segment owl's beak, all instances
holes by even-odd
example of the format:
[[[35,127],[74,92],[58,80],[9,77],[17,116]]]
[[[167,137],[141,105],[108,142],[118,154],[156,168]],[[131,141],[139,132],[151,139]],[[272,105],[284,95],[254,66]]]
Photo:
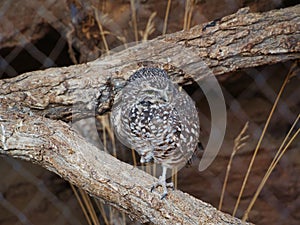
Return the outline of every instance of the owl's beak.
[[[161,99],[166,102],[170,101],[169,100],[169,98],[166,92],[166,90],[162,90],[160,94],[161,95]]]

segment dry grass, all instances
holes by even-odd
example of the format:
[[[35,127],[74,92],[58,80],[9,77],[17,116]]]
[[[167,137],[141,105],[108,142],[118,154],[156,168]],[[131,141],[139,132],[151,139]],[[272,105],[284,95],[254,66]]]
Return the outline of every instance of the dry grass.
[[[169,15],[171,4],[171,0],[168,0],[168,1],[165,14],[164,23],[163,30],[162,34],[165,35],[167,30],[168,21]]]
[[[233,150],[228,163],[224,181],[223,184],[221,195],[218,208],[220,211],[222,208],[222,206],[225,192],[228,181],[229,174],[230,172],[233,159],[238,150],[239,150],[245,146],[246,144],[246,142],[249,137],[249,135],[245,135],[248,129],[249,122],[247,122],[239,134],[235,139],[234,141],[234,145]]]
[[[109,55],[110,52],[109,49],[105,35],[104,31],[101,21],[101,19],[99,14],[99,10],[95,8],[94,9],[95,19],[96,19],[98,27],[100,31],[100,33],[103,43],[104,44],[106,53]]]
[[[296,132],[290,137],[300,117],[300,113],[298,115],[291,127],[289,131],[282,142],[282,143],[276,153],[270,165],[261,182],[258,187],[247,208],[243,216],[242,220],[245,221],[247,220],[250,212],[261,191],[266,183],[272,172],[275,168],[281,158],[291,144],[295,139],[299,133],[300,132],[300,128],[298,128]],[[286,85],[293,76],[295,76],[296,72],[299,68],[297,68],[297,61],[295,61],[295,62],[290,69],[289,72],[286,77],[277,97],[274,103],[268,119],[272,117],[274,110],[283,91]],[[260,140],[263,138],[264,132],[261,137]],[[269,121],[270,120],[267,120],[266,126]],[[287,144],[286,143],[289,138],[289,140]]]
[[[293,74],[293,70],[290,70],[290,71],[286,77],[281,87],[273,105],[267,119],[264,127],[257,144],[253,154],[249,165],[240,190],[239,195],[234,208],[232,215],[235,216],[237,210],[242,196],[251,171],[257,154],[259,150],[263,139],[265,135],[267,129],[270,123],[270,121],[278,104],[280,98],[287,84],[290,79],[292,74]]]
[[[140,34],[142,37],[143,42],[148,40],[148,38],[155,30],[155,25],[153,19],[155,18],[156,14],[156,12],[153,12],[150,16],[147,23],[146,27],[144,31],[140,31]]]
[[[195,0],[186,0],[185,10],[184,19],[183,30],[187,30],[190,29],[192,17],[194,8]]]
[[[75,185],[70,184],[74,194],[75,194],[77,200],[83,212],[88,224],[90,225],[94,224],[95,225],[100,225],[100,223],[97,216],[94,208],[90,198],[88,194],[84,191],[83,190],[78,188],[79,192],[79,195],[77,189],[73,186]]]
[[[138,38],[138,33],[137,22],[136,11],[135,0],[130,0],[131,7],[132,19],[132,23],[134,30],[134,34],[136,43],[138,43],[139,39]]]
[[[275,168],[279,161],[282,157],[283,155],[299,133],[300,132],[300,128],[297,129],[297,130],[291,138],[290,137],[291,134],[300,117],[300,113],[294,122],[288,133],[284,139],[268,169],[263,178],[249,204],[243,216],[242,220],[245,221],[248,219],[248,216],[252,208],[260,193],[267,181],[270,176],[270,175]],[[288,139],[290,139],[287,144],[286,143]]]

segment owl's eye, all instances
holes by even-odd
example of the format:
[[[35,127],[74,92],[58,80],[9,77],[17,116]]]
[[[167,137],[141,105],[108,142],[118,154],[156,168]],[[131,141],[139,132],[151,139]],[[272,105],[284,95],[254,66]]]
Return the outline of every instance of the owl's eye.
[[[145,91],[147,93],[145,94],[154,95],[156,92],[154,90],[149,90]]]

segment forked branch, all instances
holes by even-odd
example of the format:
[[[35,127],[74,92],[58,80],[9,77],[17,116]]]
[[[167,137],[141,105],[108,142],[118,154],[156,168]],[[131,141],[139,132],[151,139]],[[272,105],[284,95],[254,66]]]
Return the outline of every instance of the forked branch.
[[[175,82],[182,83],[188,82],[192,76],[197,82],[207,75],[209,70],[215,75],[219,75],[245,68],[285,61],[300,58],[300,48],[299,43],[300,5],[294,7],[262,13],[248,13],[247,9],[243,9],[235,14],[223,18],[215,24],[197,26],[188,31],[180,32],[157,38],[151,41],[140,44],[90,63],[62,68],[53,68],[42,71],[29,72],[11,79],[0,80],[0,154],[25,159],[38,164],[58,174],[65,179],[87,191],[92,195],[102,199],[144,223],[149,222],[156,224],[240,224],[241,221],[217,210],[211,206],[180,191],[174,191],[162,202],[159,194],[151,193],[149,189],[155,178],[148,174],[118,160],[93,146],[86,141],[64,122],[51,119],[61,119],[67,122],[73,118],[78,119],[96,114],[102,114],[109,110],[113,104],[114,94],[122,88],[127,78],[140,66],[144,64],[161,66],[171,71],[176,69],[180,73],[173,73],[172,78]]]

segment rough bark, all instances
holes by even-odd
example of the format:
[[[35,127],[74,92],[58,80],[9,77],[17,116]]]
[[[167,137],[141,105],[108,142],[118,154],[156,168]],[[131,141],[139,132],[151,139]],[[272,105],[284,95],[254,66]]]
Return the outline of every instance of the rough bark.
[[[149,189],[155,178],[129,165],[123,163],[88,143],[73,130],[66,123],[49,119],[62,119],[68,121],[73,117],[78,118],[93,115],[95,110],[99,115],[111,109],[115,93],[121,89],[125,82],[132,72],[142,65],[157,65],[165,68],[170,72],[175,70],[180,73],[170,73],[175,82],[186,83],[192,78],[198,81],[209,75],[208,70],[212,71],[215,75],[219,75],[240,69],[300,58],[299,52],[300,48],[299,43],[300,5],[290,8],[259,14],[248,13],[246,9],[242,9],[237,13],[205,26],[197,26],[189,31],[180,32],[157,38],[87,64],[72,66],[64,68],[55,68],[23,74],[15,78],[0,81],[0,154],[8,155],[34,162],[56,173],[95,196],[100,198],[120,209],[142,222],[151,222],[155,224],[238,224],[242,221],[215,210],[212,206],[179,191],[172,192],[166,200],[159,200],[160,195],[156,193],[150,193]]]
[[[80,118],[93,114],[95,109],[99,115],[109,110],[113,103],[114,95],[133,72],[142,65],[151,63],[166,68],[170,71],[175,70],[180,73],[170,73],[175,82],[182,83],[188,82],[192,76],[197,82],[210,74],[219,75],[240,69],[300,58],[300,16],[300,5],[292,7],[263,13],[248,13],[248,9],[242,9],[235,14],[223,18],[219,21],[205,25],[199,25],[188,31],[184,31],[160,37],[145,43],[140,44],[119,52],[89,63],[62,68],[52,68],[42,71],[29,72],[15,78],[0,81],[0,95],[11,101],[17,101],[30,108],[35,109],[42,115],[55,119],[69,120],[73,117]]]
[[[132,166],[122,162],[105,152],[88,143],[68,125],[61,121],[56,121],[36,115],[27,108],[21,107],[18,104],[12,105],[2,101],[0,111],[0,154],[8,155],[17,158],[25,159],[40,165],[51,171],[56,173],[66,180],[85,190],[90,194],[98,198],[102,199],[106,202],[127,213],[131,217],[145,223],[150,222],[156,224],[232,224],[241,224],[242,222],[238,219],[223,213],[206,203],[180,191],[172,191],[166,199],[160,201],[161,193],[155,191],[151,194],[150,189],[151,185],[155,182],[156,178]]]

